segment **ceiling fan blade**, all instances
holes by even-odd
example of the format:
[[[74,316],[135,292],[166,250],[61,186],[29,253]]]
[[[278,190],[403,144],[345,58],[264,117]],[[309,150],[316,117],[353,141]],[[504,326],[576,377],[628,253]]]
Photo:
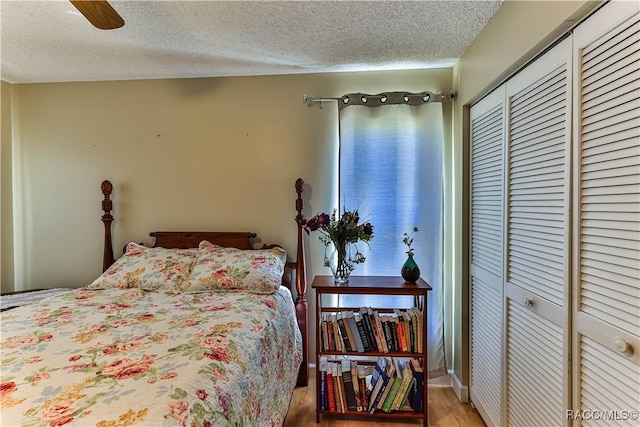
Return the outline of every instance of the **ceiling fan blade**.
[[[106,0],[69,0],[86,18],[91,24],[100,29],[106,30],[119,28],[124,25],[124,20],[113,8]]]

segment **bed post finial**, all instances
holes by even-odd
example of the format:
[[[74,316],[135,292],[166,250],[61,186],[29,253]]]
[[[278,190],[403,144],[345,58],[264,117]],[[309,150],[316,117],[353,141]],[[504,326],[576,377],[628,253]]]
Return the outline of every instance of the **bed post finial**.
[[[306,279],[306,266],[303,237],[303,228],[306,222],[303,213],[304,205],[302,195],[304,191],[304,179],[298,178],[295,183],[295,187],[297,195],[296,204],[296,208],[297,214],[295,218],[298,230],[297,241],[296,274],[296,286],[297,296],[295,300],[296,313],[303,340],[303,358],[301,368],[299,372],[297,385],[302,386],[306,386],[308,382],[308,329],[307,322],[308,312],[306,296],[306,290],[307,286]]]
[[[106,180],[101,183],[101,191],[104,197],[102,201],[102,210],[105,212],[101,219],[104,225],[104,239],[103,262],[103,273],[113,262],[113,253],[111,237],[111,223],[113,220],[113,216],[111,215],[112,207],[113,206],[110,197],[113,187],[111,181]]]
[[[299,225],[302,221],[305,222],[303,213],[304,207],[304,203],[302,197],[304,190],[304,182],[302,178],[298,178],[295,183],[295,187],[297,195],[296,204],[296,208],[297,212],[296,221]]]

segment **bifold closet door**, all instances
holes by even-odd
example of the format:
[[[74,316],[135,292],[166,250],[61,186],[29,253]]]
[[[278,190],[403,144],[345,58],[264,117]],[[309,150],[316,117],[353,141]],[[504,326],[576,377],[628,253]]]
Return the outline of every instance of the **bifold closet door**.
[[[566,412],[570,404],[569,355],[570,348],[569,257],[570,224],[569,219],[571,178],[571,39],[567,38],[524,69],[507,82],[507,132],[505,218],[506,233],[504,243],[506,255],[504,294],[504,320],[505,330],[503,384],[503,394],[506,405],[501,424],[515,427],[554,426],[567,425]]]
[[[574,31],[574,73],[575,131],[576,141],[574,153],[574,303],[574,405],[576,425],[637,426],[640,421],[636,418],[640,403],[640,16],[638,2],[610,2]]]
[[[502,215],[503,207],[503,189],[504,113],[505,88],[502,86],[473,106],[470,111],[471,145],[471,212],[470,279],[471,283],[470,302],[470,399],[481,414],[487,425],[494,426],[500,425],[502,407],[501,402],[501,380],[503,259],[502,241],[503,227]]]

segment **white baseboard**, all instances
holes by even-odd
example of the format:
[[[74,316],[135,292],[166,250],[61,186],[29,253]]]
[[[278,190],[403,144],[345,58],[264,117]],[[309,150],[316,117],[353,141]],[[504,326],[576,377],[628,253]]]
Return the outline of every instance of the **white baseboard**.
[[[451,378],[450,374],[446,374],[446,375],[428,379],[428,385],[431,386],[438,386],[451,387]]]
[[[451,385],[456,395],[460,402],[465,403],[469,403],[469,395],[468,386],[462,384],[459,378],[453,372],[451,375]]]

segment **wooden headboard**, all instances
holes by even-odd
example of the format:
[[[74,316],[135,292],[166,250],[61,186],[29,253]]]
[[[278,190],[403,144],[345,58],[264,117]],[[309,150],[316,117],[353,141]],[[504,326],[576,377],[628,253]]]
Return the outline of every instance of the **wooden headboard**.
[[[308,365],[307,361],[308,339],[308,327],[307,323],[308,311],[306,296],[306,267],[303,240],[303,228],[305,221],[303,213],[304,205],[302,197],[304,182],[300,177],[295,184],[295,188],[297,195],[295,205],[297,213],[295,219],[297,226],[297,241],[296,260],[286,263],[283,279],[283,285],[287,286],[296,296],[294,301],[298,323],[302,335],[303,345],[303,360],[299,373],[297,385],[306,387],[308,383]],[[241,249],[255,249],[253,244],[257,234],[250,232],[199,232],[161,231],[159,232],[151,232],[150,236],[155,238],[154,247],[173,248],[197,248],[201,241],[205,240],[223,247],[233,247]],[[104,225],[103,272],[114,262],[111,234],[111,224],[113,220],[111,195],[113,187],[110,181],[106,180],[101,183],[101,190],[103,195],[102,208],[104,214],[101,219]],[[264,245],[260,248],[268,248],[276,245]]]
[[[183,249],[190,248],[197,248],[199,244],[202,240],[206,240],[217,245],[225,247],[234,247],[240,249],[254,249],[251,239],[257,238],[257,233],[243,232],[151,232],[150,236],[155,238],[154,247],[173,248],[179,248]]]

